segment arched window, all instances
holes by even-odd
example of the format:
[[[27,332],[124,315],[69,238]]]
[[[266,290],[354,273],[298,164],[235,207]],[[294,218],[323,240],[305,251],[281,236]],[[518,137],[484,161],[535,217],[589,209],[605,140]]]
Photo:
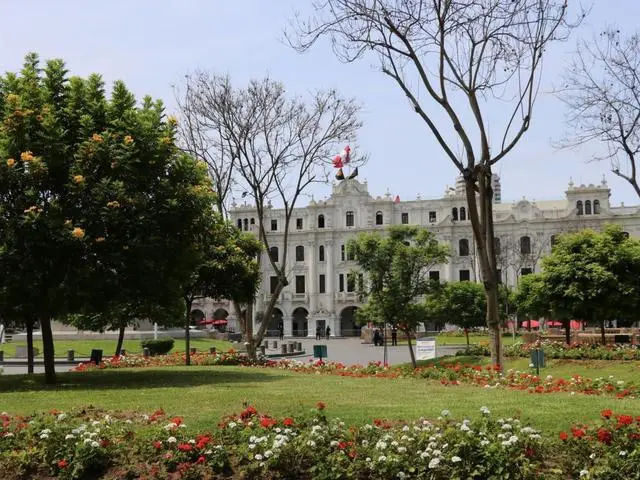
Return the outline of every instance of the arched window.
[[[325,261],[325,249],[323,245],[319,246],[319,261]]]
[[[324,215],[320,214],[319,216],[318,214],[318,228],[325,228],[325,219]]]
[[[242,230],[242,219],[238,219],[237,222],[237,228],[240,230]]]
[[[529,236],[524,236],[520,238],[520,248],[521,254],[525,255],[526,254],[531,254],[531,240]]]
[[[383,215],[381,211],[377,211],[375,215],[375,224],[378,225],[382,225],[383,223]]]
[[[274,247],[270,247],[269,252],[271,258],[273,262],[278,262],[279,260],[279,251],[277,246],[272,246]]]
[[[244,230],[247,231],[248,229],[248,220],[246,217],[243,221]]]
[[[255,218],[251,218],[250,221],[250,225],[255,225]]]
[[[451,215],[452,213],[452,220],[457,221],[458,219],[458,212],[457,208],[454,207],[452,210]]]
[[[590,200],[586,200],[584,206],[584,211],[585,215],[590,215],[592,212],[591,206],[591,202]]]
[[[465,207],[460,207],[459,211],[459,215],[460,221],[465,221],[466,219],[466,211]]]
[[[600,214],[600,203],[597,199],[593,201],[593,214]]]
[[[550,240],[550,244],[552,248],[554,247],[557,242],[557,239],[556,235],[551,235]]]
[[[628,239],[629,237],[629,233],[625,231],[622,232],[623,237]]]
[[[346,214],[346,226],[349,227],[353,227],[355,223],[354,218],[354,212],[352,211],[347,211]]]
[[[501,242],[499,237],[494,237],[494,251],[496,255],[501,255]]]
[[[296,246],[295,253],[295,258],[297,262],[303,262],[304,260],[304,246],[298,245],[300,246]]]
[[[469,240],[467,239],[460,239],[459,242],[459,255],[462,256],[469,256]]]
[[[577,201],[576,203],[577,215],[583,215],[583,202],[581,201]]]

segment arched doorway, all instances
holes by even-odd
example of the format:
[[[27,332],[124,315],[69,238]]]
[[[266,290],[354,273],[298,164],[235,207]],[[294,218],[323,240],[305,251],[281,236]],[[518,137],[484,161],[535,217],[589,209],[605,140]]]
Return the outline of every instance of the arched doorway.
[[[205,314],[202,310],[198,309],[192,309],[190,317],[191,317],[190,321],[190,325],[197,326],[202,326],[204,321],[206,320],[206,318]]]
[[[272,312],[271,317],[267,326],[266,336],[278,337],[280,332],[280,328],[284,329],[283,321],[284,315],[282,311],[279,308],[275,307]]]
[[[361,333],[361,327],[355,323],[355,313],[359,308],[355,306],[351,306],[343,309],[340,314],[340,324],[341,332],[340,332],[342,336],[352,336],[359,337]]]
[[[292,316],[292,335],[296,337],[306,337],[308,332],[308,311],[302,307],[298,307],[293,311]]]
[[[212,321],[213,328],[219,331],[224,332],[226,331],[228,324],[227,318],[230,314],[223,308],[219,308],[214,311]]]

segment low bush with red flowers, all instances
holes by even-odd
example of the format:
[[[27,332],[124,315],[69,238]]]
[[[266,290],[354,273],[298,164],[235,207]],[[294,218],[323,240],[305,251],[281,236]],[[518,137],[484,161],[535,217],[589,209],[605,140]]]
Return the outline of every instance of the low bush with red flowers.
[[[638,345],[626,344],[609,344],[605,345],[599,344],[576,343],[568,344],[561,342],[547,340],[535,343],[524,343],[520,342],[504,346],[504,354],[509,357],[522,357],[529,358],[533,350],[538,347],[543,349],[547,358],[554,359],[597,360],[623,360],[627,361],[640,360],[640,349]],[[466,350],[458,352],[457,355],[467,355],[490,356],[490,348],[487,342],[472,345]]]
[[[378,419],[363,425],[347,425],[338,418],[328,418],[326,404],[319,402],[304,415],[275,418],[248,405],[237,414],[227,416],[208,432],[194,431],[179,417],[170,417],[162,409],[152,413],[110,412],[89,408],[66,413],[55,411],[24,417],[0,413],[0,478],[11,480],[24,479],[221,479],[409,479],[530,479],[545,478],[640,479],[640,419],[606,410],[602,412],[602,421],[597,425],[577,425],[553,440],[515,418],[494,419],[487,408],[482,406],[479,420],[457,420],[446,410],[437,418],[409,422]]]

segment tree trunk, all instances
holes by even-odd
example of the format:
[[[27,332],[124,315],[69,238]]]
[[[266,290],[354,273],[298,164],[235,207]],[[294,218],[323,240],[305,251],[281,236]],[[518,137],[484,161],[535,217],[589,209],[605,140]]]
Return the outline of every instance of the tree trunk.
[[[571,342],[571,333],[570,320],[567,319],[567,320],[562,321],[564,322],[565,334],[565,341],[568,346]]]
[[[27,360],[28,374],[34,374],[34,367],[33,332],[33,328],[34,322],[30,319],[26,319],[27,337]]]
[[[185,365],[190,366],[191,362],[190,351],[190,331],[191,309],[193,301],[189,296],[185,296],[184,300],[185,300],[186,311],[185,318]]]
[[[45,377],[45,382],[48,384],[56,384],[56,378],[54,356],[54,345],[51,324],[51,320],[48,316],[40,319],[40,323],[42,336]]]
[[[606,345],[605,326],[605,321],[604,319],[600,321],[600,322],[601,337],[602,345]]]
[[[121,320],[116,348],[115,351],[115,356],[119,356],[122,348],[124,339],[125,329],[126,322],[123,320]]]
[[[485,290],[487,298],[487,323],[489,330],[489,334],[491,349],[491,354],[492,364],[504,368],[504,362],[502,342],[502,335],[499,317],[497,291],[485,287]]]
[[[468,329],[465,328],[464,333],[465,331],[466,341],[466,348],[467,352],[469,351],[470,343],[469,338],[469,334]]]
[[[413,350],[411,340],[411,335],[409,331],[405,331],[406,335],[409,349],[411,362],[414,369],[417,368],[417,364],[416,360],[415,353]]]

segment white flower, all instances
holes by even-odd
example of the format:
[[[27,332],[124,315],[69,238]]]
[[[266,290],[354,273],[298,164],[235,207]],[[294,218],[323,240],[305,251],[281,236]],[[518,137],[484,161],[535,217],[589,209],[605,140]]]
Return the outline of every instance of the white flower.
[[[231,422],[228,424],[228,428],[232,429],[236,427],[238,425],[234,422]]]
[[[594,459],[596,458],[596,454],[594,453],[592,453],[589,457],[590,459]]]
[[[41,434],[39,438],[42,439],[46,439],[50,436],[48,434],[44,433],[42,434]]]
[[[399,473],[398,471],[397,477],[401,479],[403,479],[407,476],[406,475],[404,472],[400,471]]]
[[[460,426],[460,430],[463,431],[470,431],[470,428],[466,425],[468,424],[463,424]]]
[[[95,420],[91,422],[92,426],[96,426],[100,424],[100,422]]]
[[[490,414],[490,410],[486,406],[482,406],[480,409],[480,412],[484,415],[488,415]]]
[[[581,470],[579,474],[581,478],[582,477],[587,477],[589,475],[589,471],[587,470]]]
[[[379,456],[377,461],[379,462],[383,462],[387,460],[387,457],[383,455]]]
[[[532,363],[530,363],[529,366],[529,368],[534,368],[534,364]]]
[[[91,447],[95,448],[99,447],[99,443],[95,441],[92,441],[91,443]]]
[[[267,458],[271,457],[273,454],[274,453],[270,450],[266,450],[264,453],[264,457]]]
[[[186,428],[188,427],[184,424],[180,424],[179,427],[180,428]]]
[[[446,417],[450,415],[450,411],[445,409],[445,410],[442,411],[441,414],[442,417]]]
[[[9,432],[5,434],[5,437],[11,438],[9,437],[14,437],[14,434],[11,432]]]
[[[76,437],[72,434],[68,434],[65,436],[65,440],[73,439]]]
[[[163,428],[168,431],[169,430],[173,429],[177,427],[177,424],[172,422],[164,426]]]
[[[60,421],[64,420],[67,416],[65,413],[61,413],[57,416],[57,420]]]
[[[503,424],[501,428],[503,429],[501,430],[511,430],[512,428],[510,424]]]
[[[170,436],[167,440],[168,443],[176,443],[177,441],[176,437],[172,436]]]
[[[51,433],[51,430],[49,429],[45,429],[41,431],[40,434],[47,434]]]
[[[255,460],[261,461],[263,458],[264,457],[260,454],[256,454],[254,458],[255,458]]]
[[[430,456],[429,452],[425,451],[420,454],[420,456],[423,460],[424,459]]]
[[[387,445],[386,442],[380,441],[379,440],[376,444],[375,448],[381,450],[382,450],[386,449]]]
[[[187,443],[191,444],[195,444],[197,442],[193,439],[189,439]]]
[[[310,441],[307,441],[307,446],[311,447],[315,447],[316,446],[316,442],[312,440],[308,440]]]
[[[399,446],[397,449],[398,453],[405,453],[407,451],[406,447],[402,446]]]
[[[330,442],[330,446],[333,447],[334,447],[338,446],[339,442],[335,440],[333,440]]]
[[[436,468],[439,464],[440,463],[440,459],[438,458],[435,458],[431,459],[428,465],[429,468],[432,469]]]
[[[453,463],[457,463],[462,461],[462,459],[461,458],[457,456],[453,456],[451,459],[452,464]]]
[[[627,451],[620,451],[619,454],[619,456],[625,456],[627,455]]]

